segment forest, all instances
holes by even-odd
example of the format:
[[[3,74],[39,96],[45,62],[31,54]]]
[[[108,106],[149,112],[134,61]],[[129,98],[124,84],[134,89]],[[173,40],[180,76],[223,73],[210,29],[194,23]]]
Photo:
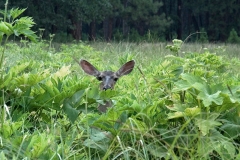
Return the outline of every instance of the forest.
[[[43,38],[49,38],[50,34],[55,36],[55,40],[61,42],[68,42],[74,40],[93,41],[97,40],[112,41],[122,41],[127,40],[131,42],[142,41],[169,41],[175,38],[183,40],[193,33],[194,35],[189,38],[189,41],[222,42],[231,41],[229,38],[230,33],[236,36],[239,34],[240,20],[238,16],[240,13],[240,0],[216,0],[212,1],[206,0],[123,0],[37,0],[11,0],[7,3],[9,8],[28,8],[23,14],[34,18],[35,24],[34,30],[40,33]],[[1,0],[0,5],[3,11],[5,2]],[[231,42],[239,42],[238,38]]]

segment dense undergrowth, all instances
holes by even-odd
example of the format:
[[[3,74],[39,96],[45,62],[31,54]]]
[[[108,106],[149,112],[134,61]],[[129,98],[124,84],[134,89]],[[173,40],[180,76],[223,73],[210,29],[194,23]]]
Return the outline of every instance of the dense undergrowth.
[[[165,48],[166,44],[152,44],[144,43],[136,45],[128,43],[124,45],[120,43],[118,47],[112,47],[117,44],[96,43],[89,45],[81,42],[61,45],[56,51],[51,42],[41,41],[34,43],[23,40],[19,43],[5,43],[1,48],[2,61],[0,71],[0,159],[132,159],[240,159],[239,147],[240,103],[239,59],[226,57],[223,53],[219,54],[225,46],[200,49],[196,51],[191,51],[190,47],[184,51],[182,41],[176,40]],[[137,66],[131,74],[120,79],[116,85],[115,90],[99,91],[99,82],[95,79],[84,74],[74,59],[82,59],[87,59],[100,70],[117,70],[122,64],[134,58]],[[1,22],[0,27],[8,36],[19,33],[24,35],[31,33],[13,23]],[[97,111],[98,103],[104,103],[105,100],[111,100],[115,106],[103,114]],[[27,38],[34,38],[31,34]],[[154,46],[149,48],[149,44]]]
[[[114,56],[112,52],[96,50],[89,45],[82,43],[63,44],[57,52],[45,42],[21,44],[9,43],[6,50],[0,87],[1,91],[1,125],[0,137],[1,141],[0,152],[1,159],[114,159],[156,159],[160,158],[169,159],[234,159],[239,158],[239,114],[240,90],[238,70],[240,63],[234,59],[228,59],[206,49],[199,53],[186,53],[182,56],[176,56],[174,52],[170,54],[157,53],[148,59],[148,54],[140,51],[136,52],[127,50],[115,55],[114,62],[102,57]],[[131,59],[135,59],[137,66],[131,74],[120,79],[116,86],[115,90],[106,91],[99,91],[97,80],[85,75],[73,58],[85,58],[102,70],[108,69],[115,70],[122,64]],[[106,114],[102,114],[97,111],[97,104],[110,99],[114,102],[114,107],[109,109]]]

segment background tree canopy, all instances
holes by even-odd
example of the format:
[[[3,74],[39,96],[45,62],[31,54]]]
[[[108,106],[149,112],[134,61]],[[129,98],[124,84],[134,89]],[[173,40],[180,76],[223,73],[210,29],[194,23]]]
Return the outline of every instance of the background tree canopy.
[[[9,8],[28,8],[24,14],[32,17],[37,24],[35,30],[36,31],[40,28],[44,29],[43,38],[47,38],[49,34],[55,34],[55,39],[60,41],[79,40],[90,40],[103,39],[108,41],[113,40],[130,40],[128,41],[150,40],[159,41],[172,40],[173,38],[184,39],[192,33],[196,32],[205,31],[209,41],[226,41],[229,37],[230,31],[235,29],[237,34],[239,34],[240,20],[237,15],[240,13],[240,1],[236,0],[216,0],[214,1],[202,0],[131,0],[47,0],[9,0]],[[198,40],[200,36],[197,34],[191,37],[191,41]],[[4,10],[4,0],[0,4]]]

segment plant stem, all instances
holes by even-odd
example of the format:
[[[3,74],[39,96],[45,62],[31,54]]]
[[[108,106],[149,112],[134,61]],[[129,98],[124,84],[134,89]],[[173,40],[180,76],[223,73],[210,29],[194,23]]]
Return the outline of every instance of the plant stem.
[[[3,45],[3,49],[0,61],[0,72],[2,69],[2,67],[4,55],[6,44],[9,36],[7,36]],[[8,0],[6,0],[5,6],[4,21],[5,22],[6,22],[7,12]],[[3,76],[3,73],[1,73],[1,80]]]
[[[7,36],[3,45],[2,56],[1,54],[0,65],[0,72],[2,69],[3,62],[5,50],[6,48],[6,44],[8,40],[9,36]],[[3,77],[3,73],[1,73],[1,80]]]
[[[6,22],[7,12],[8,0],[6,0],[5,7],[4,20],[4,22]]]

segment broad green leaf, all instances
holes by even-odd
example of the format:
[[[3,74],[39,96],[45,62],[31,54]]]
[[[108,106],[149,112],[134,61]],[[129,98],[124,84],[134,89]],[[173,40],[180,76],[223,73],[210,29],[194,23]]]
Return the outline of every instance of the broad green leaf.
[[[205,81],[204,81],[199,77],[189,74],[181,74],[181,78],[183,79],[178,81],[175,83],[176,87],[172,90],[175,92],[181,91],[183,90],[187,90],[193,87],[197,87],[195,88],[198,89],[203,90],[199,88],[204,88],[205,84]]]
[[[206,92],[200,92],[197,97],[197,98],[202,100],[205,107],[209,107],[212,103],[213,102],[217,104],[217,105],[221,105],[223,103],[223,99],[220,95],[221,91],[219,91],[213,94],[209,94]]]
[[[239,137],[240,135],[240,124],[223,124],[225,125],[221,126],[221,130],[223,130],[226,135],[227,136],[232,137],[230,138]]]
[[[232,112],[223,113],[225,114],[221,117],[221,121],[223,121],[223,124],[220,129],[224,132],[224,135],[230,138],[234,139],[235,137],[239,137],[240,135],[240,123],[239,112],[237,110],[239,106],[240,105],[236,106],[236,109],[231,111]]]
[[[168,113],[168,119],[173,119],[177,118],[184,117],[184,113],[182,112],[176,112],[172,113]]]
[[[179,77],[184,71],[184,70],[183,66],[178,66],[178,67],[174,69],[171,73],[172,73],[177,77]]]
[[[16,24],[15,22],[16,28],[18,28],[25,29],[22,27],[20,26],[25,26],[26,31],[27,30],[31,30],[29,29],[36,23],[34,22],[32,17],[21,17],[20,19],[16,20]]]
[[[203,83],[206,81],[202,81],[204,80],[200,78],[200,77],[189,74],[183,74],[182,73],[181,78],[186,81],[190,84],[192,84],[192,85],[196,83]]]
[[[216,122],[216,118],[220,115],[216,114],[212,114],[208,119],[197,118],[195,119],[195,123],[201,132],[203,136],[206,136],[209,132],[210,130],[214,129],[219,126],[223,124],[217,121]]]
[[[25,35],[27,38],[34,42],[37,42],[37,38],[38,38],[36,34],[33,34],[29,35]]]
[[[233,99],[233,96],[229,94],[227,94],[221,93],[220,95],[223,99],[223,103],[220,105],[213,105],[214,109],[214,111],[221,113],[228,111],[229,109],[236,108],[239,106],[239,103],[237,103],[236,99]]]
[[[100,96],[99,93],[100,92],[98,87],[91,87],[93,88],[88,88],[90,89],[86,90],[86,96],[89,98],[95,99],[99,99]]]
[[[0,22],[0,32],[6,34],[7,36],[11,36],[9,35],[13,34],[13,30],[12,25],[6,22]]]
[[[84,88],[83,90],[81,90],[77,92],[73,95],[71,99],[72,100],[72,104],[73,102],[74,104],[79,102],[82,98],[83,94],[84,96],[85,90]]]
[[[210,89],[208,85],[204,82],[201,83],[197,82],[195,83],[191,86],[201,92],[210,92]]]
[[[175,86],[172,91],[175,92],[183,91],[187,90],[192,87],[192,84],[184,80],[180,80],[176,82],[175,85]]]
[[[173,111],[177,111],[184,112],[185,110],[188,106],[185,104],[174,104],[170,106],[166,106],[169,110]]]
[[[108,100],[113,97],[118,95],[120,93],[118,91],[114,90],[108,90],[104,91],[100,91],[100,95],[101,99]]]
[[[12,9],[10,10],[10,14],[14,20],[16,18],[23,13],[26,9],[27,8],[23,9],[15,8],[17,9]]]
[[[215,145],[214,149],[215,147],[215,149],[221,157],[221,159],[234,159],[235,155],[235,148],[232,142],[230,142],[226,140],[221,140],[223,141],[218,141]]]
[[[5,86],[9,85],[13,78],[12,72],[7,73],[9,74],[4,75],[3,80],[3,82],[1,82],[0,87],[0,88],[7,87]],[[0,80],[1,80],[1,79],[0,78]]]
[[[70,99],[65,99],[63,103],[63,108],[62,106],[63,111],[64,111],[71,122],[72,123],[74,123],[77,118],[79,114],[79,111],[75,109],[73,104],[72,103]]]
[[[221,134],[218,130],[214,129],[212,129],[208,136],[203,136],[205,137],[200,136],[200,140],[198,144],[197,150],[198,154],[204,156],[204,159],[208,159],[212,152],[214,151],[218,152],[218,153],[222,160],[223,159],[234,159],[235,153],[235,148],[231,140]]]
[[[201,109],[198,107],[194,107],[192,108],[186,108],[184,112],[186,116],[193,117],[200,114],[201,113]]]

